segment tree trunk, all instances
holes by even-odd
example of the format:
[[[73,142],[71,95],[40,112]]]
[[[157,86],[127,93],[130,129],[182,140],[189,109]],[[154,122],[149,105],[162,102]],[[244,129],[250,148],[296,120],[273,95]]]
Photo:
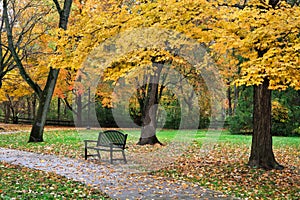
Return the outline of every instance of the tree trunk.
[[[80,126],[79,127],[83,126],[82,119],[82,112],[83,108],[82,101],[82,95],[80,94],[78,94],[76,98],[77,111],[76,112],[76,126]]]
[[[229,85],[227,89],[227,93],[228,105],[228,115],[231,116],[232,116],[233,112],[232,106],[232,102],[231,91],[230,82]]]
[[[39,98],[39,102],[37,114],[34,121],[31,131],[30,135],[29,142],[43,142],[43,132],[46,121],[47,112],[48,112],[50,106],[51,100],[55,87],[57,78],[59,73],[59,69],[56,69],[50,68],[50,72],[49,72],[46,85],[43,91],[41,96]]]
[[[233,109],[232,113],[233,111],[232,115],[235,115],[236,109],[238,104],[239,94],[239,89],[236,85],[235,83],[234,86],[234,102]]]
[[[253,126],[253,133],[251,150],[251,154],[249,160],[249,166],[256,168],[273,169],[283,169],[283,166],[279,165],[275,159],[272,147],[271,122],[271,90],[268,89],[269,84],[269,80],[265,79],[262,85],[254,86],[254,97]]]
[[[36,114],[36,104],[37,98],[36,94],[33,94],[32,107],[32,114],[31,119],[33,119]]]
[[[27,105],[27,118],[30,119],[31,119],[32,115],[32,111],[30,97],[27,97],[26,99],[27,103],[26,101]]]
[[[4,101],[5,109],[5,116],[4,123],[9,123],[11,112],[10,108],[9,103],[7,100],[5,103]]]
[[[58,97],[57,108],[57,120],[60,120],[61,116],[60,117],[61,113],[61,99],[62,98]]]
[[[158,106],[158,100],[159,102],[158,95],[159,97],[158,91],[160,74],[162,69],[163,65],[159,63],[153,63],[153,65],[156,69],[154,75],[150,75],[150,81],[148,84],[148,92],[147,96],[144,100],[142,111],[142,122],[141,135],[139,140],[138,145],[144,145],[148,144],[153,145],[157,143],[161,145],[163,144],[157,139],[156,135],[156,131],[157,125],[156,118]]]
[[[155,95],[154,91],[157,84],[151,84],[150,97],[149,103],[146,104],[143,113],[144,113],[142,117],[142,124],[141,135],[138,143],[136,144],[140,145],[144,145],[148,144],[153,145],[157,143],[162,144],[158,139],[156,136],[156,130],[157,126],[156,117],[158,107],[154,100],[153,95]]]

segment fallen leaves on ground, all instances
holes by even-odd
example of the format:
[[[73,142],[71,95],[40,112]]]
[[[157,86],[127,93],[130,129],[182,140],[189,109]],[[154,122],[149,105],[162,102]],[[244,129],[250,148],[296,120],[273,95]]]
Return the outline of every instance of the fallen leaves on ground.
[[[50,173],[9,164],[4,162],[0,162],[0,175],[1,179],[0,186],[0,199],[105,199],[109,197],[97,189],[92,187],[89,187],[79,182],[73,181],[62,176],[57,175],[53,173]]]
[[[300,199],[300,153],[299,146],[293,145],[284,145],[274,148],[275,157],[279,163],[285,166],[285,170],[273,170],[267,171],[260,169],[252,169],[247,166],[250,150],[249,144],[224,142],[219,142],[211,152],[204,156],[202,153],[201,146],[196,142],[191,144],[190,148],[183,152],[182,156],[178,156],[177,152],[172,152],[174,148],[169,148],[168,144],[161,146],[157,145],[153,146],[146,145],[142,146],[137,145],[133,142],[129,142],[126,151],[126,155],[133,162],[141,164],[153,170],[160,169],[162,170],[152,172],[157,176],[176,179],[182,179],[194,182],[210,189],[221,191],[227,194],[247,199]],[[2,136],[2,146],[17,149],[46,154],[52,154],[74,158],[83,159],[83,143],[81,138],[76,138],[72,131],[54,131],[46,135],[46,142],[39,144],[27,144],[28,134],[14,134]],[[157,156],[158,162],[154,163],[147,156],[159,151],[162,151],[168,155]],[[171,158],[171,162],[167,162],[167,166],[161,162]],[[97,160],[89,160],[93,162],[103,164]],[[135,180],[139,180],[139,174],[136,174]]]
[[[243,198],[258,199],[300,199],[300,176],[299,149],[293,148],[285,148],[275,149],[276,158],[280,163],[285,165],[285,170],[272,170],[268,171],[261,169],[254,169],[250,168],[246,165],[248,160],[249,147],[245,145],[219,144],[209,154],[204,157],[199,153],[200,149],[193,146],[186,155],[180,157],[176,162],[157,173],[162,176],[166,176],[196,182],[210,189],[221,191],[227,194]]]

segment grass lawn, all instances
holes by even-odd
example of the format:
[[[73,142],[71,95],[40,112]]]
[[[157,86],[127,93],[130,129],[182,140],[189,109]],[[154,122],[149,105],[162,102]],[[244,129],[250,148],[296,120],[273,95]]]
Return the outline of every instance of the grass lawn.
[[[0,162],[0,175],[1,179],[0,186],[0,199],[108,199],[107,196],[97,189],[90,187],[78,182],[70,180],[64,177],[55,174],[27,168],[8,164],[9,163]]]
[[[157,171],[151,172],[157,175],[171,177],[196,182],[201,185],[211,189],[218,190],[230,195],[234,195],[238,197],[253,199],[300,199],[300,144],[300,137],[274,137],[273,139],[275,156],[279,163],[284,165],[285,169],[280,171],[276,170],[264,171],[266,170],[248,168],[247,163],[249,155],[251,143],[251,136],[239,135],[231,135],[226,131],[213,135],[218,139],[213,150],[208,153],[204,158],[201,154],[201,146],[207,138],[205,131],[191,132],[178,132],[171,130],[162,130],[157,134],[159,139],[167,146],[170,141],[180,141],[183,135],[187,138],[192,137],[190,141],[190,145],[186,152],[177,158],[175,162]],[[49,154],[53,154],[75,158],[83,159],[83,139],[92,139],[97,137],[97,131],[93,130],[87,130],[79,133],[75,131],[49,131],[45,132],[44,137],[45,142],[41,143],[27,143],[29,137],[29,133],[21,133],[0,135],[0,147],[5,147]],[[145,151],[145,147],[136,146],[139,136],[139,130],[125,130],[129,134],[128,143],[128,154],[132,151]],[[147,147],[146,150],[151,151],[156,149],[165,147]]]

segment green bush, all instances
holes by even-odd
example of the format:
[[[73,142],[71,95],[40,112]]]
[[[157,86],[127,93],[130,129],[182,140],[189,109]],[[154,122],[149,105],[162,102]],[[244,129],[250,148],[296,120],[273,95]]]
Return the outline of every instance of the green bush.
[[[300,121],[299,123],[300,115],[300,108],[299,104],[300,94],[290,88],[289,90],[280,92],[276,91],[273,92],[272,109],[272,127],[271,129],[272,135],[279,136],[295,136],[299,135],[300,129]],[[252,100],[253,88],[246,88],[240,92],[240,97],[234,115],[227,118],[229,126],[229,131],[233,134],[248,133],[253,131],[253,98]]]

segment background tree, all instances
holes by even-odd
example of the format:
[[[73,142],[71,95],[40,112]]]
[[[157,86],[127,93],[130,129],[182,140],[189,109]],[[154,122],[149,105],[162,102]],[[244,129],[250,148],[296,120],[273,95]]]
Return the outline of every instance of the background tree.
[[[32,95],[32,91],[29,87],[23,80],[18,73],[19,72],[15,69],[6,74],[6,77],[4,78],[2,87],[0,90],[0,101],[4,103],[8,109],[5,109],[5,121],[8,122],[12,114],[12,119],[13,123],[17,124],[18,123],[18,119],[21,115],[28,114],[27,110],[24,109],[27,108],[27,105],[25,106],[27,98]]]

